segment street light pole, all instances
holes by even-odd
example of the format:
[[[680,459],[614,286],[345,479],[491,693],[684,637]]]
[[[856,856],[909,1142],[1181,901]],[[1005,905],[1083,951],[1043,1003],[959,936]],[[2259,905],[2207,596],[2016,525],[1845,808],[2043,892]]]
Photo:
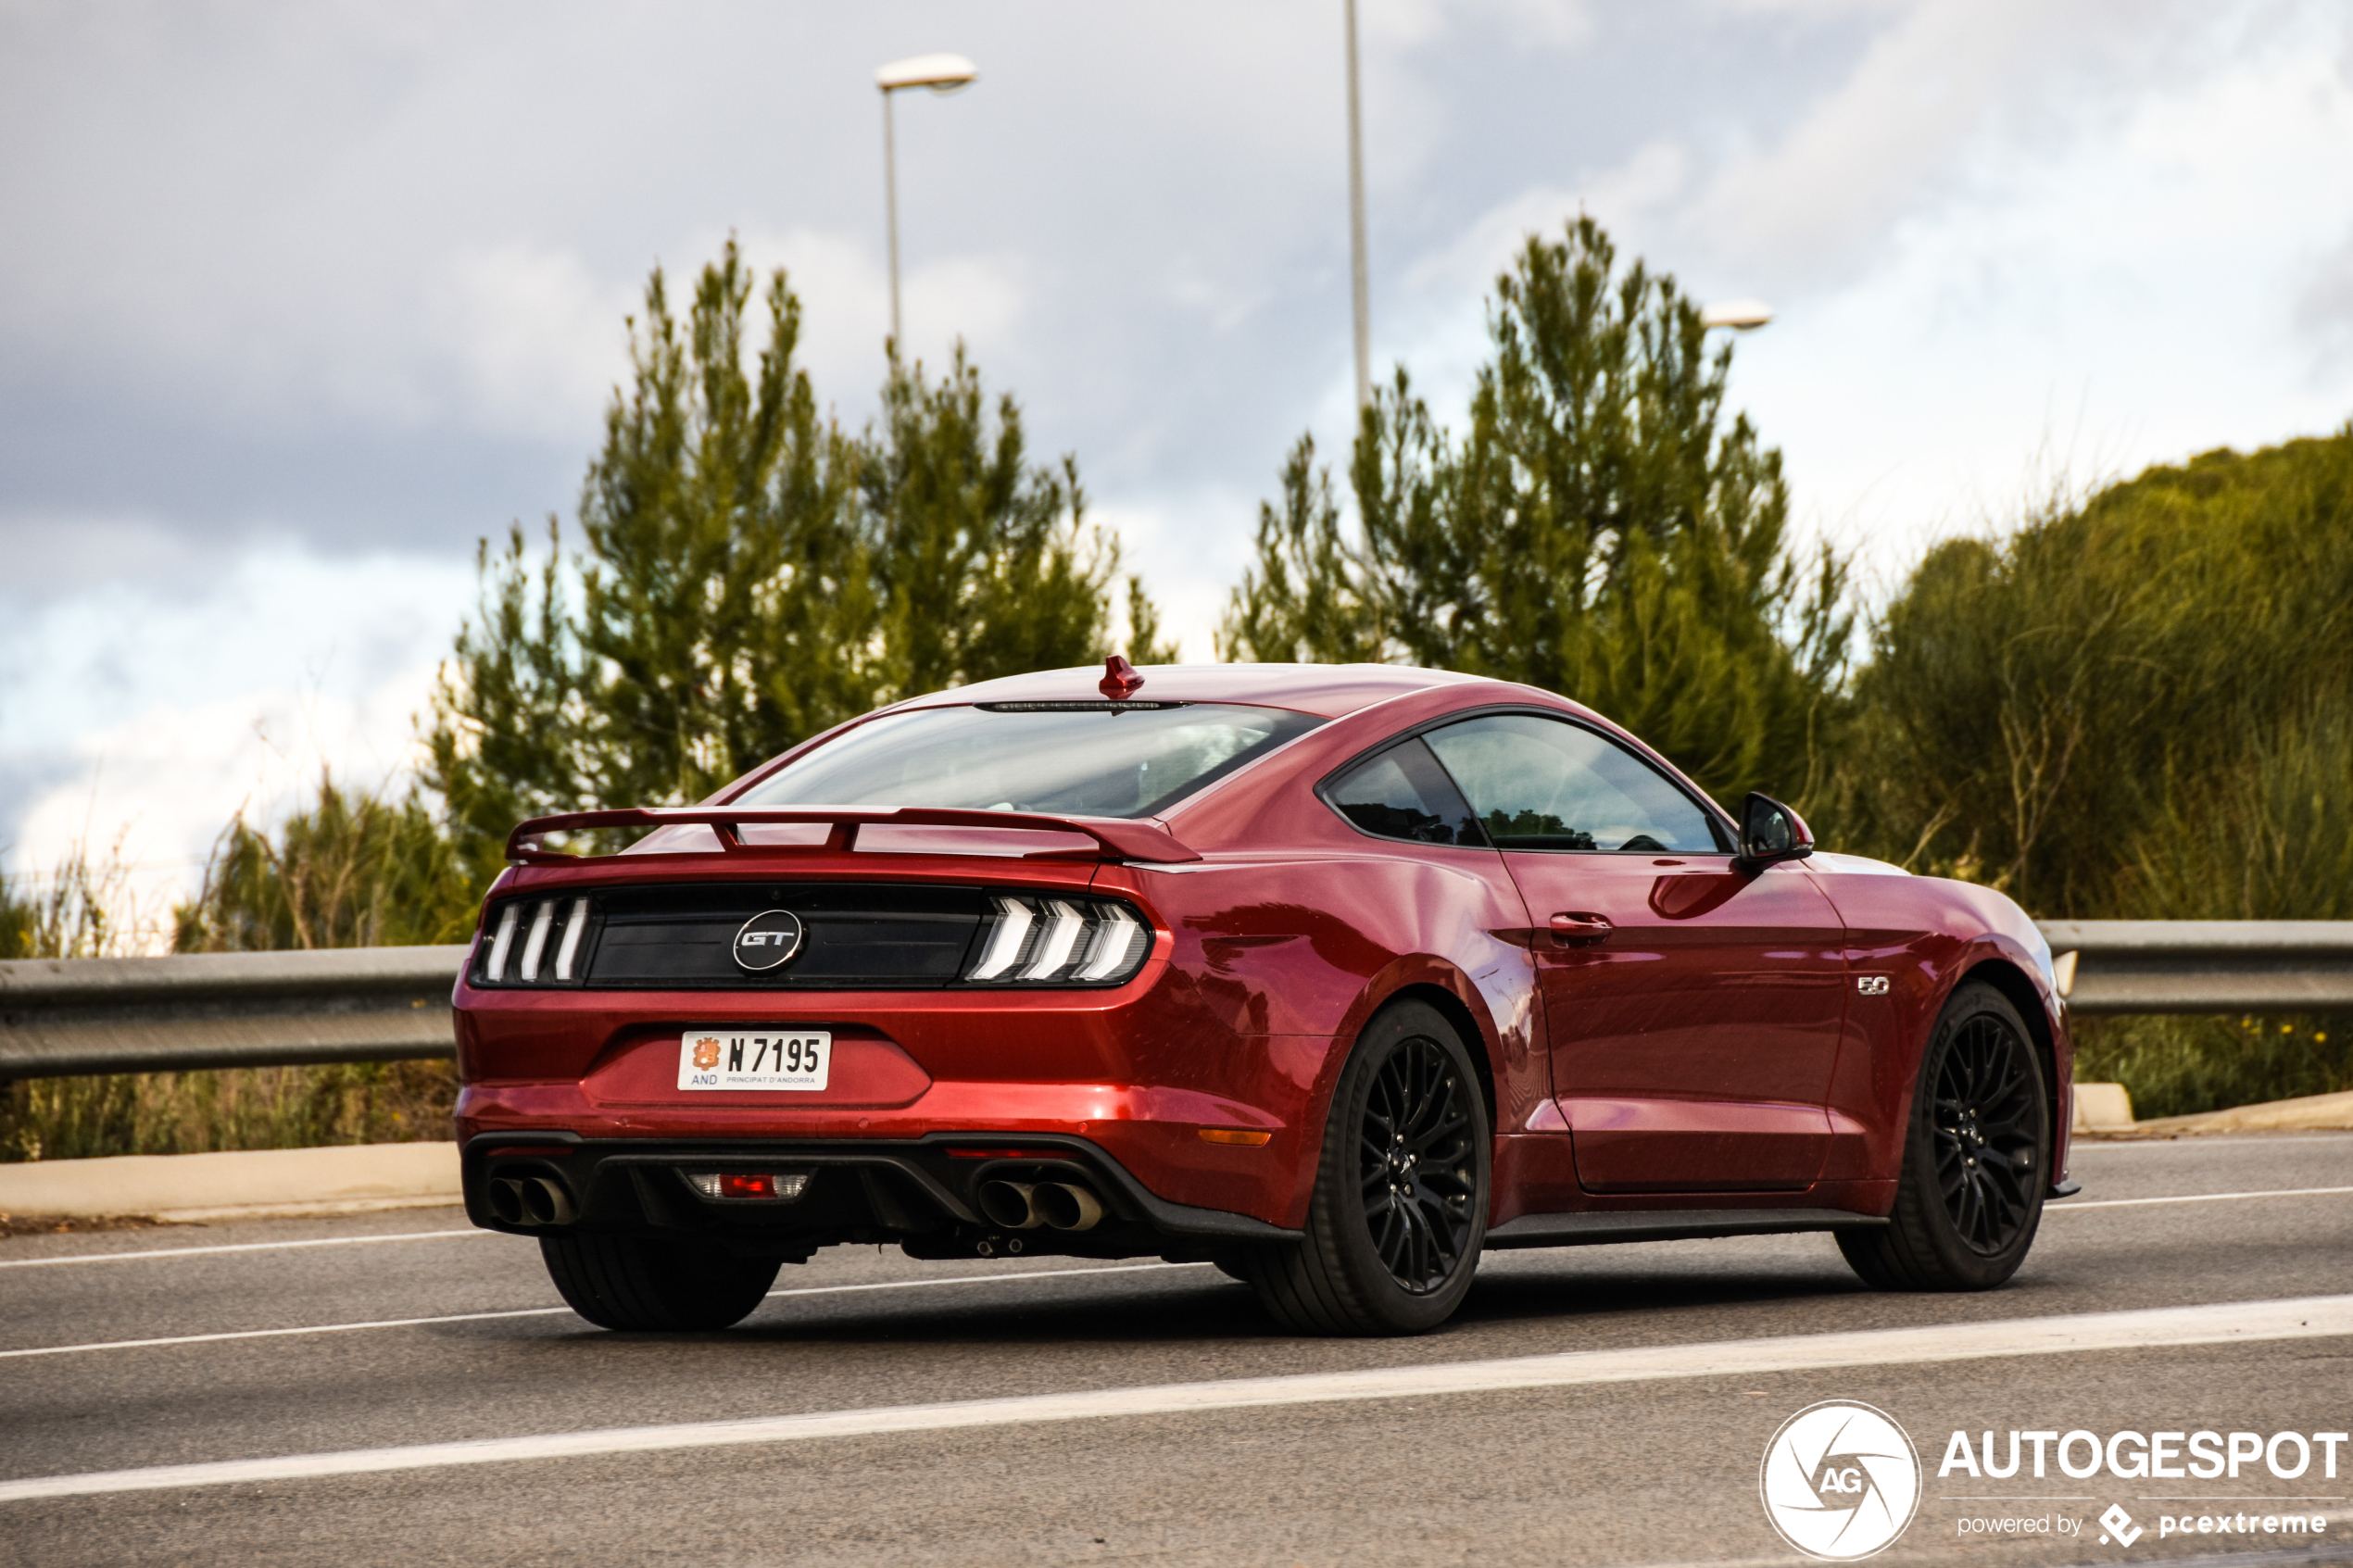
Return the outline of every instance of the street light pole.
[[[1346,45],[1349,179],[1352,264],[1353,344],[1357,404],[1360,410],[1371,404],[1369,356],[1369,317],[1365,206],[1363,160],[1356,0],[1344,0]]]
[[[890,302],[889,352],[896,356],[901,338],[899,228],[896,193],[894,121],[892,94],[901,89],[923,86],[943,95],[959,90],[976,80],[976,69],[969,59],[951,54],[932,54],[892,62],[876,70],[876,82],[883,100],[887,229]]]
[[[890,325],[889,340],[894,356],[901,338],[901,326],[899,232],[896,193],[894,122],[891,90],[886,86],[881,92],[884,123],[885,169],[887,255],[889,280]]]

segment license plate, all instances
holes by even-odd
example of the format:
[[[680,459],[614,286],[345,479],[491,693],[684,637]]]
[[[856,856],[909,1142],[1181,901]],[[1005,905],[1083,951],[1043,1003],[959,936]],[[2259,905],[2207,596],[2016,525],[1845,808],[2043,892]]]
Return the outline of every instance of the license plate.
[[[831,1059],[831,1036],[827,1031],[783,1028],[751,1030],[712,1028],[686,1031],[681,1040],[677,1086],[681,1090],[812,1091],[827,1087]]]

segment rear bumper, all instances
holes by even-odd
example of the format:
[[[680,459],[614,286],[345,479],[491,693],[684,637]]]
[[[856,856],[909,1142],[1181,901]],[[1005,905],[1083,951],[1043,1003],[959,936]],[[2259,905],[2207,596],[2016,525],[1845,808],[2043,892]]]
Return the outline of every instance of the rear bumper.
[[[975,993],[483,991],[457,990],[459,1139],[569,1140],[620,1148],[838,1151],[865,1147],[918,1147],[939,1136],[979,1134],[1064,1138],[1111,1162],[1158,1204],[1251,1216],[1273,1228],[1302,1223],[1320,1139],[1320,1108],[1341,1053],[1331,1037],[1250,1034],[1204,1008],[1192,978],[1159,964],[1119,990]],[[834,1038],[828,1085],[813,1093],[696,1092],[679,1088],[681,1045],[689,1030],[750,1026],[824,1029]],[[1220,1129],[1265,1135],[1256,1146],[1202,1138]]]
[[[745,1254],[798,1257],[834,1243],[899,1244],[916,1256],[943,1258],[1025,1254],[1114,1257],[1201,1253],[1218,1245],[1294,1239],[1300,1235],[1241,1213],[1176,1204],[1153,1194],[1108,1151],[1087,1138],[994,1131],[937,1132],[914,1138],[593,1139],[552,1131],[484,1133],[467,1140],[460,1154],[468,1217],[484,1228],[527,1236],[576,1228],[610,1232],[706,1236]],[[977,1192],[988,1181],[1062,1182],[1085,1187],[1100,1198],[1105,1218],[1085,1232],[1005,1228],[985,1217]],[[791,1200],[716,1199],[702,1196],[685,1178],[685,1172],[807,1172],[808,1185]],[[569,1201],[563,1220],[540,1225],[502,1220],[490,1201],[489,1183],[499,1179],[553,1181]]]

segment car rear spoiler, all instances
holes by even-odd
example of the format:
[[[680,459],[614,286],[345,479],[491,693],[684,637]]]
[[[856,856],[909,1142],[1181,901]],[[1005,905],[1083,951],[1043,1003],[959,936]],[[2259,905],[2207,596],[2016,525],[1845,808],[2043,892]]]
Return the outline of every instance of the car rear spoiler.
[[[505,854],[510,864],[574,864],[585,858],[543,847],[546,834],[579,829],[709,825],[724,853],[736,854],[792,853],[818,847],[748,845],[740,832],[745,825],[825,823],[832,827],[823,847],[834,851],[850,851],[864,825],[1010,829],[1084,834],[1095,841],[1109,859],[1156,863],[1193,862],[1202,858],[1162,827],[1141,821],[963,809],[836,807],[742,808],[738,807],[634,808],[549,815],[527,820],[510,833]]]

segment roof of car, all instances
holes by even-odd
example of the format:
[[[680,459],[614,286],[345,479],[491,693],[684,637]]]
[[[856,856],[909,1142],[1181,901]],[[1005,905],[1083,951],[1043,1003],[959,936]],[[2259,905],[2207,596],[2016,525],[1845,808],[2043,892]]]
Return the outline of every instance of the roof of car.
[[[1382,664],[1215,663],[1138,666],[1143,684],[1132,699],[1263,704],[1334,719],[1406,693],[1482,679],[1454,672]],[[1104,666],[1096,665],[1027,673],[984,682],[913,699],[908,706],[922,707],[1000,702],[1101,700]]]

